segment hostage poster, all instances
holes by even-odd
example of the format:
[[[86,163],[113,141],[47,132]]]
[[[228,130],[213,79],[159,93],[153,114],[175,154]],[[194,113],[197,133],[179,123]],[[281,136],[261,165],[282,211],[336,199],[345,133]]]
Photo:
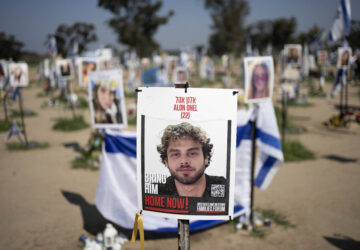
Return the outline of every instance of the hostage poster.
[[[207,220],[222,219],[227,220],[233,216],[236,124],[237,100],[237,92],[231,89],[161,88],[138,88],[137,147],[138,205],[142,213],[177,219],[200,219]]]

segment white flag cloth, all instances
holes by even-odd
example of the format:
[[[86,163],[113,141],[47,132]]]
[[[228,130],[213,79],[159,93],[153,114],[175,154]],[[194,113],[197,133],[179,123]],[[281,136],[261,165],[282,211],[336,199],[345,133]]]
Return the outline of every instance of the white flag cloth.
[[[332,28],[330,34],[330,40],[333,41],[337,41],[345,37],[345,36],[350,34],[351,22],[351,9],[350,0],[340,0],[340,4],[338,7]]]
[[[134,222],[136,212],[138,212],[137,196],[136,163],[136,132],[115,132],[110,130],[106,130],[105,138],[101,160],[101,166],[98,185],[95,198],[95,204],[104,217],[113,222],[127,229],[132,229]],[[268,185],[283,161],[278,129],[273,108],[271,102],[260,104],[257,123],[257,142],[259,149],[256,172],[255,185],[264,190]],[[234,218],[243,214],[249,217],[250,205],[251,148],[251,118],[254,111],[252,108],[248,110],[243,110],[238,113],[236,169],[235,184],[235,197]],[[177,232],[177,220],[158,217],[147,216],[143,216],[144,225],[144,229],[148,231],[163,232]],[[225,222],[220,220],[190,220],[190,230],[193,231],[201,230]]]

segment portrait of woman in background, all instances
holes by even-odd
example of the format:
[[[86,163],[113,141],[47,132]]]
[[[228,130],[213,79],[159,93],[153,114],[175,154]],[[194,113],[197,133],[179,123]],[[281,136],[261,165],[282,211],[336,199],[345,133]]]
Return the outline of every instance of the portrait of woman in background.
[[[93,99],[94,115],[95,123],[119,123],[119,124],[123,123],[123,119],[120,107],[120,101],[117,97],[116,92],[116,88],[118,87],[118,83],[114,80],[107,80],[101,81],[95,81],[92,96],[93,94]]]
[[[95,71],[97,70],[97,66],[96,62],[88,61],[83,61],[82,64],[82,84],[87,84],[89,79],[89,72]]]
[[[271,97],[273,82],[273,62],[272,57],[266,56],[264,57],[251,57],[245,58],[245,72],[246,76],[245,89],[245,100],[249,102],[258,102],[259,99],[263,100],[266,99],[270,99]]]
[[[268,97],[269,95],[269,71],[266,64],[264,63],[260,63],[255,66],[253,70],[251,80],[251,84],[249,90],[249,96],[248,94],[249,99],[260,98]]]
[[[10,77],[10,85],[12,85],[14,87],[23,87],[28,85],[28,71],[27,64],[25,63],[13,63],[9,65]]]

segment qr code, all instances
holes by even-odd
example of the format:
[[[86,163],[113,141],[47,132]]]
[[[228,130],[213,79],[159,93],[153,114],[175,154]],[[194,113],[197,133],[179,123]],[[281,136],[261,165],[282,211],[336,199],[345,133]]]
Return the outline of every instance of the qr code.
[[[211,197],[224,197],[225,195],[225,185],[216,184],[212,184],[211,187]]]

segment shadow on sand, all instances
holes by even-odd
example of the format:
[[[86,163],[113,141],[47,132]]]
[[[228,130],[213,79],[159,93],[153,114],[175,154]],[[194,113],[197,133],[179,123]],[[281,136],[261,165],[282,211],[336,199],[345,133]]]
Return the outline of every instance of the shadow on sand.
[[[338,234],[334,234],[333,237],[329,237],[325,236],[323,238],[329,242],[329,243],[342,250],[349,250],[360,249],[360,241],[357,241],[349,237]]]
[[[83,229],[89,233],[95,236],[98,232],[103,232],[106,226],[106,223],[112,223],[117,230],[117,231],[122,233],[126,235],[130,240],[132,230],[126,229],[119,226],[103,217],[95,205],[91,204],[86,201],[82,195],[75,193],[67,191],[61,190],[62,194],[66,199],[70,203],[80,207],[83,221]],[[177,237],[177,233],[157,233],[146,231],[145,236],[146,239],[151,239],[170,238]]]

